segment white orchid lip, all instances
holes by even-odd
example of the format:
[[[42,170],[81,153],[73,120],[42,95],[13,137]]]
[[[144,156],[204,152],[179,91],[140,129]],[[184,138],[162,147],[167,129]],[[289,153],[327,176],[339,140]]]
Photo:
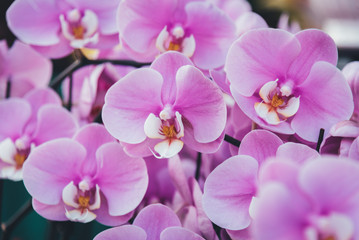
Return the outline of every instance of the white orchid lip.
[[[0,142],[0,161],[2,161],[6,164],[1,169],[0,174],[0,178],[4,178],[9,179],[14,181],[18,181],[22,180],[22,167],[29,154],[31,150],[34,146],[34,143],[30,144],[28,137],[27,137],[17,139],[14,143],[12,139],[8,138]]]
[[[186,33],[185,29],[181,26],[177,25],[172,28],[169,32],[166,25],[159,34],[156,40],[156,46],[158,50],[162,53],[168,51],[178,51],[182,53],[186,56],[188,57],[192,57],[195,51],[196,47],[195,39],[193,35],[194,34],[188,35],[186,35]]]
[[[174,117],[170,117],[172,110],[166,107],[159,113],[160,117],[156,117],[153,113],[149,114],[145,122],[144,127],[144,132],[148,138],[157,139],[163,140],[155,145],[154,150],[150,149],[156,158],[169,158],[175,155],[183,149],[183,143],[180,139],[184,136],[184,128],[181,114],[176,111]],[[156,151],[159,155],[155,154]]]
[[[277,125],[285,120],[290,117],[295,115],[299,109],[300,101],[300,97],[295,97],[293,94],[293,90],[291,82],[286,83],[279,87],[278,86],[278,78],[277,80],[268,82],[262,86],[259,92],[259,96],[262,98],[262,102],[256,102],[254,106],[256,112],[258,116],[264,120],[269,124],[273,125]]]
[[[319,239],[332,240],[330,239],[337,240],[344,240],[353,239],[354,231],[354,225],[351,219],[347,216],[341,213],[333,212],[328,215],[322,216],[313,215],[309,218],[310,224],[305,230],[304,232],[306,239],[313,240]]]
[[[91,221],[96,218],[96,214],[92,212],[92,211],[100,208],[101,204],[100,189],[96,183],[95,189],[90,189],[90,184],[87,180],[83,180],[76,186],[73,181],[64,187],[62,194],[62,200],[68,207],[73,208],[70,210],[65,207],[65,214],[69,220],[74,221],[86,223]],[[82,190],[87,189],[89,190]]]
[[[95,44],[99,41],[98,26],[99,25],[97,16],[94,12],[90,10],[85,10],[82,14],[78,9],[74,9],[64,14],[60,14],[59,18],[61,25],[62,32],[65,38],[69,40],[72,47],[77,48],[81,48],[85,47],[89,43]]]

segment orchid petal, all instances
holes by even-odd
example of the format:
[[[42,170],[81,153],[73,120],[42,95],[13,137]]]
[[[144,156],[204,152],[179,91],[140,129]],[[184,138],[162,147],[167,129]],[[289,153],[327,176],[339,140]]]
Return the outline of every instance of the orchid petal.
[[[115,138],[128,143],[139,143],[145,140],[146,136],[143,127],[146,120],[149,114],[152,113],[158,114],[162,108],[161,95],[161,91],[163,80],[162,76],[156,71],[152,69],[140,69],[131,72],[113,85],[108,91],[105,97],[105,102],[102,113],[103,122],[106,128]]]

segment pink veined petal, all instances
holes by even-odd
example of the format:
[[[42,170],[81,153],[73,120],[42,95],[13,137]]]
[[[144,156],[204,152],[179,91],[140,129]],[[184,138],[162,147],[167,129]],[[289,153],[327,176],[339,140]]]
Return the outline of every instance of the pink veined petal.
[[[244,34],[236,41],[232,45],[228,51],[225,67],[225,70],[228,78],[236,92],[248,97],[253,95],[253,93],[267,82],[285,77],[289,67],[298,55],[300,51],[300,44],[293,34],[280,29],[255,29]],[[252,80],[256,78],[256,82]]]
[[[47,105],[40,108],[37,115],[37,122],[35,130],[33,136],[33,140],[36,145],[39,145],[50,140],[59,138],[64,137],[71,138],[75,133],[77,129],[77,123],[71,114],[65,109],[63,107],[51,105]]]
[[[212,240],[218,240],[218,238],[215,231],[214,231],[212,223],[209,219],[204,211],[202,204],[202,200],[203,194],[201,188],[195,178],[191,177],[189,180],[189,184],[191,188],[192,192],[192,196],[194,205],[196,209],[198,226],[199,230],[201,234],[205,239]]]
[[[317,158],[320,156],[318,152],[311,148],[306,145],[297,143],[288,142],[278,147],[276,154],[277,157],[279,158],[291,160],[300,164],[312,159]]]
[[[298,176],[300,169],[300,163],[296,162],[289,158],[284,157],[286,156],[280,157],[276,156],[275,158],[271,158],[266,161],[261,167],[258,176],[260,186],[263,186],[268,183],[273,182],[278,182],[285,185],[290,189],[295,191],[298,190]]]
[[[44,204],[33,198],[32,201],[32,205],[35,211],[41,216],[47,219],[55,221],[64,221],[68,220],[68,219],[65,214],[65,206],[63,202],[53,205]]]
[[[63,106],[61,100],[59,96],[55,91],[50,88],[42,88],[40,89],[35,89],[27,93],[24,97],[27,101],[31,104],[32,110],[35,114],[43,105],[47,104],[51,104],[59,106]]]
[[[154,47],[154,48],[149,49],[147,53],[146,54],[132,50],[128,44],[122,39],[120,37],[120,43],[122,47],[121,51],[127,56],[127,57],[139,62],[150,62],[154,61],[155,56],[159,55],[158,54],[158,49]]]
[[[137,15],[137,19],[141,19],[144,22],[151,20],[152,24],[157,26],[161,25],[162,26],[160,30],[164,27],[165,23],[166,23],[173,17],[174,11],[178,9],[178,4],[182,1],[173,0],[167,1],[169,0],[148,1],[136,0],[129,0],[123,1],[120,5],[120,11],[130,11]],[[121,24],[121,17],[120,15],[118,20]],[[121,25],[120,26],[120,34],[121,32]]]
[[[9,98],[11,99],[1,100],[0,103],[0,114],[1,118],[0,131],[0,141],[6,138],[10,138],[15,140],[16,138],[20,137],[23,131],[26,124],[30,118],[32,113],[30,104],[26,101],[22,99],[16,98]]]
[[[188,181],[182,166],[181,161],[178,155],[171,157],[168,161],[168,169],[169,173],[174,185],[181,195],[181,196],[187,204],[192,205],[192,195],[189,186]]]
[[[255,110],[255,104],[256,104],[261,101],[261,99],[257,97],[254,96],[250,97],[246,97],[236,92],[235,91],[233,87],[231,85],[230,89],[231,88],[232,95],[240,108],[247,116],[260,126],[264,128],[265,129],[280,133],[287,134],[293,134],[294,132],[291,127],[289,121],[281,121],[279,124],[275,125],[270,125],[265,121],[261,118],[260,118]]]
[[[275,239],[280,240],[290,239],[293,240],[303,240],[303,221],[305,221],[310,210],[307,203],[301,199],[298,199],[298,196],[293,194],[287,187],[279,182],[271,182],[261,187],[259,193],[259,200],[256,204],[256,213],[253,217],[253,224],[251,229],[253,234],[256,239],[271,240]]]
[[[133,212],[131,212],[127,214],[119,216],[114,216],[110,215],[108,207],[108,204],[106,198],[102,195],[104,194],[100,194],[101,198],[101,204],[99,209],[93,210],[93,214],[94,213],[97,215],[95,220],[102,224],[109,226],[118,226],[124,224],[133,216]]]
[[[226,230],[226,231],[229,236],[227,237],[228,239],[222,237],[223,240],[251,240],[252,235],[250,231],[251,227],[250,226],[245,229],[241,230],[234,231],[236,230]],[[224,234],[223,232],[222,234]]]
[[[132,144],[144,141],[146,137],[144,130],[144,124],[149,114],[153,112],[156,116],[162,109],[161,96],[161,89],[163,81],[162,76],[157,71],[150,69],[138,69],[131,72],[111,87],[108,91],[105,97],[105,104],[103,108],[102,115],[103,121],[106,128],[110,133],[112,135],[119,140]]]
[[[330,131],[330,135],[336,137],[347,137],[354,138],[358,136],[359,136],[359,123],[349,120],[345,120],[338,123],[331,127]]]
[[[169,227],[180,227],[181,224],[176,214],[168,207],[164,205],[160,204],[152,204],[142,209],[140,213],[139,213],[134,221],[133,225],[140,227],[146,231],[147,235],[147,240],[156,240],[160,239],[160,235],[163,230]]]
[[[339,211],[339,212],[346,208],[348,204],[353,197],[358,195],[359,183],[359,166],[357,161],[344,158],[340,159],[333,156],[322,156],[321,158],[315,161],[311,161],[304,165],[301,170],[299,176],[299,183],[304,192],[306,193],[319,208],[320,210]]]
[[[211,70],[209,71],[211,79],[218,85],[223,92],[229,95],[230,95],[229,83],[227,79],[226,74],[223,70]]]
[[[276,155],[276,152],[279,146],[283,144],[283,142],[278,136],[271,132],[264,130],[253,130],[244,137],[239,148],[239,155],[248,155],[252,157],[258,161],[259,165],[263,163],[267,159]]]
[[[36,51],[40,53],[46,57],[55,59],[64,57],[65,56],[69,54],[74,50],[70,45],[68,40],[62,35],[61,36],[60,34],[58,43],[51,45],[47,46],[37,45],[31,45]]]
[[[144,157],[153,156],[154,149],[153,151],[153,149],[156,144],[162,140],[160,139],[156,139],[146,138],[143,142],[136,144],[130,144],[122,142],[121,143],[121,144],[123,147],[126,154],[132,157]]]
[[[359,102],[359,61],[353,61],[355,62],[351,62],[344,66],[344,67],[342,70],[342,72],[349,84],[352,90],[353,94],[354,102],[357,103]],[[355,104],[354,115],[358,120],[359,114],[359,104]]]
[[[261,28],[268,28],[268,26],[265,20],[258,14],[254,12],[250,11],[251,12],[246,12],[239,16],[235,22],[237,30],[236,31],[236,35],[239,36],[249,31],[249,30]]]
[[[176,78],[177,88],[177,98],[173,108],[180,113],[183,117],[189,121],[193,128],[194,136],[195,140],[201,143],[206,143],[214,141],[220,136],[224,129],[226,121],[226,108],[221,90],[212,82],[208,79],[196,68],[192,66],[183,66],[178,70]]]
[[[187,20],[186,24],[189,32],[194,36],[196,47],[192,58],[195,65],[202,69],[212,69],[220,67],[224,65],[226,55],[229,47],[235,38],[235,26],[233,21],[229,17],[216,7],[208,2],[193,1],[186,4],[185,9],[187,16]]]
[[[146,55],[152,53],[151,48],[156,48],[154,43],[158,35],[162,31],[163,26],[155,26],[150,22],[145,21],[141,20],[136,20],[129,23],[123,31],[122,35],[120,35],[123,41],[127,43],[127,45],[134,51]],[[154,58],[156,55],[151,56]]]
[[[94,123],[86,125],[79,130],[73,138],[75,140],[81,144],[86,148],[87,154],[86,158],[95,161],[96,157],[96,151],[104,144],[110,142],[115,142],[115,140],[106,130],[103,125],[102,125]]]
[[[324,61],[336,65],[338,57],[337,48],[335,43],[331,37],[322,31],[315,29],[308,29],[299,32],[295,35],[296,39],[300,42],[301,47],[301,51],[295,60],[288,69],[287,78],[292,80],[296,82],[296,84],[301,84],[308,76],[311,71],[312,66],[319,61]]]
[[[148,184],[148,177],[145,163],[143,159],[139,158],[132,158],[126,155],[119,143],[106,143],[97,150],[96,154],[96,158],[98,166],[98,173],[96,177],[96,181],[107,200],[110,215],[115,216],[124,215],[134,210],[139,204],[145,194]]]
[[[75,141],[70,139],[66,139],[56,139],[45,143],[33,149],[27,160],[25,162],[23,166],[24,185],[29,193],[36,199],[42,203],[53,205],[57,204],[61,201],[62,191],[66,185],[77,178],[77,170],[86,159],[86,150],[82,145]]]
[[[16,40],[14,44],[8,52],[9,56],[9,69],[12,73],[11,77],[11,81],[29,82],[33,87],[45,87],[49,84],[52,72],[52,65],[51,61],[40,54],[33,49],[29,46]]]
[[[194,66],[190,59],[186,57],[182,54],[178,52],[173,51],[169,51],[161,55],[152,63],[151,68],[157,71],[162,75],[163,79],[163,83],[161,93],[161,99],[164,104],[168,103],[172,104],[176,98],[176,89],[177,91],[176,82],[176,76],[178,71],[182,66],[189,65]]]
[[[206,240],[197,234],[191,231],[181,227],[170,227],[168,228],[167,228],[163,231],[162,232],[160,236],[160,240],[202,240]]]
[[[250,156],[233,156],[225,161],[209,174],[204,186],[204,193],[202,201],[203,208],[209,219],[220,227],[232,230],[239,230],[248,227],[251,221],[249,214],[249,206],[256,193],[258,162]]]
[[[184,136],[180,139],[188,146],[194,150],[197,151],[205,153],[215,153],[220,147],[224,139],[225,132],[223,131],[219,137],[215,140],[211,142],[207,143],[203,143],[199,142],[194,138],[194,134],[192,125],[186,120],[184,119],[183,124],[184,122]]]
[[[349,86],[341,72],[334,66],[326,62],[316,62],[313,66],[309,75],[305,82],[298,87],[301,94],[299,110],[293,118],[291,124],[294,131],[302,138],[307,141],[316,142],[321,128],[325,129],[325,135],[327,135],[331,126],[340,121],[349,119],[353,112],[354,107],[353,102],[353,97]],[[318,94],[318,89],[320,89],[320,94]]]
[[[146,232],[141,228],[133,225],[125,225],[123,226],[115,227],[104,231],[95,236],[94,240],[148,240]]]
[[[41,45],[46,46],[56,44],[59,42],[60,23],[58,17],[60,13],[68,8],[65,3],[60,3],[54,0],[49,1],[45,0],[21,0],[13,3],[7,11],[6,16],[9,27],[16,36],[21,40],[29,44]]]
[[[359,160],[359,137],[357,137],[353,142],[349,150],[349,157],[356,160]]]

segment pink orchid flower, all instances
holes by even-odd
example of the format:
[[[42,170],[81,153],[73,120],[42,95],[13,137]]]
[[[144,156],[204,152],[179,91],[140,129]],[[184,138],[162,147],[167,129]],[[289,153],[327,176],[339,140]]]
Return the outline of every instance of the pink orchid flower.
[[[132,211],[139,205],[147,189],[148,179],[145,162],[140,158],[132,158],[125,154],[121,146],[108,133],[102,125],[96,124],[91,124],[84,127],[71,139],[62,138],[47,142],[33,151],[24,165],[24,185],[33,198],[33,207],[40,215],[48,219],[59,221],[71,220],[86,223],[95,219],[106,225],[119,225],[128,221],[132,215]]]
[[[30,153],[40,145],[50,140],[62,137],[72,137],[77,128],[76,121],[68,111],[61,106],[61,101],[57,94],[50,89],[34,89],[25,95],[23,99],[17,98],[12,98],[0,101],[0,114],[1,118],[0,131],[0,177],[16,181],[22,180],[23,170],[23,165],[27,160]]]
[[[181,227],[180,221],[174,212],[170,208],[160,204],[154,204],[148,206],[141,211],[134,220],[133,225],[126,225],[106,230],[97,235],[93,240],[125,240],[129,239],[134,240],[203,240],[205,239],[187,229]]]
[[[52,72],[52,65],[50,61],[31,48],[31,47],[19,41],[15,41],[12,47],[9,50],[5,40],[0,40],[0,99],[5,98],[6,94],[7,82],[10,81],[10,97],[23,97],[26,93],[35,88],[45,88],[49,84]]]
[[[129,67],[121,66],[117,67],[110,64],[102,64],[97,66],[87,66],[75,71],[73,75],[72,96],[72,106],[71,111],[81,124],[82,125],[93,122],[96,117],[100,114],[104,103],[104,97],[108,89],[117,81],[126,74],[134,69],[133,67]],[[65,101],[69,101],[69,78],[66,78],[63,83],[62,88]]]
[[[217,6],[221,9],[234,21],[236,28],[236,36],[239,36],[249,30],[257,28],[267,28],[268,26],[264,19],[260,15],[256,13],[252,12],[252,8],[248,1],[244,0],[208,0]]]
[[[359,239],[359,232],[357,227],[359,223],[358,211],[359,183],[359,163],[349,159],[332,156],[323,156],[313,161],[308,161],[301,165],[292,162],[282,158],[269,160],[262,167],[259,178],[260,184],[258,197],[253,207],[253,222],[252,229],[253,239],[269,240],[273,239],[282,240],[289,239],[294,240],[311,239],[315,240],[330,239],[342,240],[355,239]]]
[[[349,151],[354,152],[357,148],[353,144],[353,150],[350,150],[353,143],[355,139],[359,137],[359,61],[349,63],[344,67],[342,71],[344,75],[350,86],[351,90],[353,94],[354,102],[354,110],[353,114],[349,120],[342,121],[335,124],[330,130],[330,135],[325,140],[321,148],[321,153],[338,154],[342,156],[349,156]]]
[[[200,70],[194,67],[189,59],[180,53],[172,51],[159,56],[153,63],[150,68],[138,69],[133,71],[112,86],[108,91],[105,97],[105,104],[103,108],[102,116],[105,127],[112,135],[124,144],[126,152],[132,155],[143,156],[148,156],[153,154],[159,158],[169,158],[180,152],[184,144],[198,151],[205,152],[215,152],[218,148],[223,139],[223,132],[226,120],[226,109],[222,94],[215,84],[205,77]]]
[[[16,0],[9,8],[6,15],[8,26],[17,37],[24,42],[36,46],[37,50],[49,57],[54,58],[62,57],[70,53],[74,49],[88,47],[110,48],[116,45],[117,43],[116,12],[120,0],[106,0],[102,1],[90,0],[74,0],[70,1],[64,0],[43,2],[39,0]]]
[[[204,187],[203,206],[205,212],[211,221],[223,228],[230,230],[242,230],[246,228],[250,225],[251,221],[250,209],[252,204],[256,200],[258,184],[258,172],[261,168],[262,164],[267,161],[268,158],[276,156],[298,163],[302,163],[319,156],[317,152],[305,145],[294,143],[288,143],[284,144],[280,138],[271,132],[264,130],[254,130],[247,134],[243,139],[238,152],[240,154],[226,160],[210,173],[206,180]]]
[[[203,194],[201,189],[198,183],[194,178],[194,172],[189,178],[186,174],[185,170],[185,163],[184,159],[180,159],[178,155],[173,157],[168,160],[168,168],[172,181],[176,187],[177,192],[172,203],[172,207],[175,211],[179,217],[183,227],[184,227],[194,232],[208,240],[219,240],[214,230],[211,222],[206,215],[203,209],[202,204],[202,198]]]
[[[228,54],[225,67],[233,96],[243,112],[261,127],[283,134],[296,134],[304,140],[316,142],[321,128],[325,129],[327,135],[331,126],[339,121],[349,119],[353,111],[353,98],[349,86],[341,72],[335,66],[337,59],[337,49],[332,39],[322,31],[313,29],[301,31],[294,35],[286,31],[277,29],[255,29],[241,36],[231,47]]]
[[[229,45],[233,42],[235,35],[235,26],[228,16],[215,6],[206,1],[188,0],[160,0],[156,1],[125,0],[120,3],[118,15],[118,19],[121,41],[128,55],[138,61],[151,61],[159,54],[171,50],[178,51],[191,58],[196,66],[202,69],[209,69],[223,66],[225,58]]]

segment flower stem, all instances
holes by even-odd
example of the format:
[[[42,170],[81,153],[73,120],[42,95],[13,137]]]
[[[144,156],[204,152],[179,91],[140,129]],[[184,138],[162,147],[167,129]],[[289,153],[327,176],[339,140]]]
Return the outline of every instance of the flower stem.
[[[9,80],[7,80],[6,87],[6,91],[5,98],[9,98],[10,97],[11,89],[11,81]]]
[[[225,141],[237,147],[239,147],[241,143],[242,142],[238,140],[226,134],[225,133],[224,141]]]
[[[1,229],[3,234],[2,236],[2,240],[6,240],[10,239],[10,236],[13,230],[17,225],[32,209],[32,200],[30,199],[12,216],[11,217],[7,222],[1,224]]]
[[[70,78],[69,85],[69,97],[68,102],[66,107],[70,112],[72,107],[72,103],[73,87],[73,75],[74,74],[70,73],[69,78]]]
[[[317,142],[316,151],[319,152],[320,148],[321,145],[323,141],[324,133],[325,130],[322,128],[321,127],[319,134],[318,140]]]
[[[195,179],[198,181],[200,177],[200,171],[202,163],[202,154],[203,153],[199,152],[197,154],[196,166]]]

